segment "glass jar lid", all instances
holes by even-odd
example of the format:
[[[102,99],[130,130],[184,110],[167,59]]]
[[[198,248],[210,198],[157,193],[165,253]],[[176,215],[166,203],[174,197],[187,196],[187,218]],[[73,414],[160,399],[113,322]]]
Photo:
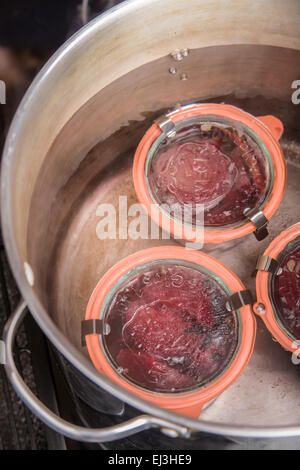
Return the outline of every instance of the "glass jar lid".
[[[153,143],[148,153],[145,166],[145,178],[150,195],[154,203],[173,218],[195,226],[203,225],[207,228],[217,228],[237,226],[245,223],[247,211],[261,208],[271,189],[273,170],[271,157],[263,143],[250,128],[242,123],[224,117],[209,115],[202,115],[197,117],[183,119],[176,123],[176,133],[170,136],[160,135]]]
[[[233,359],[239,340],[239,322],[237,313],[226,309],[227,291],[208,271],[202,270],[196,265],[178,260],[164,260],[151,262],[133,269],[120,279],[108,295],[102,309],[101,316],[109,326],[110,333],[101,338],[102,346],[108,359],[119,374],[128,381],[143,389],[160,393],[185,392],[204,386],[209,382],[216,379],[227,367]]]

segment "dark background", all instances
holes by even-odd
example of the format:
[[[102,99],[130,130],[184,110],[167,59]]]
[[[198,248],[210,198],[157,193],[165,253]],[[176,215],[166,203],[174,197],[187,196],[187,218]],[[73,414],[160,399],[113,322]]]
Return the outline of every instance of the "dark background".
[[[0,0],[0,79],[6,83],[6,105],[0,104],[0,154],[11,121],[19,102],[36,74],[56,49],[87,21],[120,2],[112,0]],[[77,448],[75,443],[66,443],[64,439],[47,428],[31,414],[14,392],[7,381],[4,369],[0,364],[0,450],[62,449],[68,446]],[[49,357],[49,352],[44,337],[28,314],[27,320],[21,328],[17,337],[15,352],[16,363],[28,386],[53,409],[57,406],[55,389]],[[9,267],[0,232],[0,338],[7,319],[18,303],[20,296]]]

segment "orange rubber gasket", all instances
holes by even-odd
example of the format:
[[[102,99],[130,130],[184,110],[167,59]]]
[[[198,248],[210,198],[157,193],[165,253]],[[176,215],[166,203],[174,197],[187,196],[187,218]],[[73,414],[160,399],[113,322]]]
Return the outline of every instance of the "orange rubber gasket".
[[[283,124],[279,119],[273,116],[265,116],[257,118],[236,107],[229,105],[209,103],[205,104],[191,105],[168,114],[174,123],[178,122],[184,119],[206,115],[214,115],[240,122],[252,130],[264,143],[272,159],[274,171],[273,187],[262,211],[266,218],[270,219],[277,209],[282,199],[286,182],[286,168],[284,156],[278,141],[283,132]],[[145,177],[145,166],[148,153],[152,144],[162,132],[156,122],[147,131],[139,143],[135,154],[133,166],[133,179],[136,193],[140,202],[145,208],[148,215],[160,227],[173,235],[182,234],[184,239],[191,242],[202,239],[198,228],[185,225],[183,232],[182,225],[162,212],[152,199],[147,188]],[[213,229],[203,229],[203,243],[219,243],[244,236],[256,230],[255,226],[250,220],[241,226],[235,228]]]
[[[142,398],[164,408],[193,417],[198,417],[204,404],[210,401],[221,393],[233,383],[243,371],[251,356],[254,346],[256,331],[256,321],[250,305],[239,308],[240,318],[240,341],[231,363],[217,379],[206,386],[195,391],[177,394],[162,394],[140,389],[121,377],[108,361],[103,351],[97,334],[86,335],[87,348],[92,361],[96,368],[120,386]],[[237,276],[219,261],[208,255],[198,251],[188,250],[182,247],[165,246],[146,249],[133,254],[123,259],[111,268],[101,279],[94,290],[87,305],[85,320],[99,318],[103,302],[113,286],[122,276],[137,266],[156,260],[181,260],[195,263],[213,272],[235,293],[246,288]]]
[[[273,274],[266,271],[258,271],[256,277],[256,285],[257,301],[254,305],[253,309],[256,314],[259,315],[274,338],[281,344],[283,348],[291,352],[295,353],[295,349],[299,349],[299,345],[296,345],[295,342],[280,325],[277,320],[269,294],[269,275]],[[288,243],[300,236],[300,222],[283,231],[279,236],[275,238],[262,255],[267,256],[277,260],[278,255],[284,250]],[[259,304],[263,304],[265,308],[265,313],[260,313]]]

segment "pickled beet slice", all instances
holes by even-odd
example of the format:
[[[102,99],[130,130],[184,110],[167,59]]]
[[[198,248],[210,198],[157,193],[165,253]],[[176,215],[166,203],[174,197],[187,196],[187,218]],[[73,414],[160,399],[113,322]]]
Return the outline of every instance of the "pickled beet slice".
[[[111,332],[105,339],[108,352],[118,367],[122,367],[125,376],[141,386],[157,391],[180,390],[204,383],[215,375],[226,366],[231,358],[237,343],[237,327],[235,315],[225,309],[226,295],[217,282],[196,269],[179,265],[172,265],[158,267],[137,276],[119,290],[107,314],[107,320],[111,327]]]
[[[280,264],[282,271],[280,275],[274,276],[273,289],[273,294],[277,311],[280,318],[283,324],[287,329],[296,339],[300,339],[300,245],[299,245],[291,251],[285,255]]]
[[[214,227],[230,225],[244,219],[244,211],[257,206],[262,202],[268,186],[265,161],[262,154],[256,144],[244,135],[240,135],[235,128],[223,128],[213,125],[204,132],[199,128],[197,135],[193,134],[188,141],[182,138],[159,148],[152,160],[148,174],[148,180],[154,199],[160,204],[165,204],[176,209],[181,220],[184,206],[191,205],[192,209],[187,209],[185,222],[197,224],[197,215],[196,204],[204,204],[204,225]]]

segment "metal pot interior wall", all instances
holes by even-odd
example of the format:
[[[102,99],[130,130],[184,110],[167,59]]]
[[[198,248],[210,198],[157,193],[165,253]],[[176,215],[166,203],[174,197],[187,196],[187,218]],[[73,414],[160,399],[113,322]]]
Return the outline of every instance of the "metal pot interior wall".
[[[288,225],[297,221],[296,204],[299,194],[298,184],[300,156],[299,137],[300,108],[291,102],[292,82],[297,78],[300,62],[300,42],[296,38],[294,20],[290,20],[292,26],[283,27],[280,39],[275,39],[275,30],[259,34],[259,25],[245,37],[241,34],[238,41],[234,41],[232,26],[234,14],[238,18],[239,4],[232,0],[232,13],[220,38],[212,40],[214,31],[208,31],[202,47],[198,47],[202,33],[196,29],[192,14],[197,2],[191,2],[190,27],[185,36],[176,15],[171,29],[180,31],[178,41],[169,38],[160,49],[157,41],[146,40],[141,48],[137,43],[137,57],[130,55],[133,46],[124,32],[124,19],[116,12],[120,35],[124,34],[120,57],[120,76],[107,83],[99,78],[94,61],[101,56],[100,47],[107,54],[102,66],[104,77],[110,65],[115,70],[116,51],[109,52],[108,42],[114,35],[116,46],[121,47],[119,39],[112,31],[113,22],[108,23],[99,43],[92,36],[92,28],[84,46],[77,48],[75,64],[66,71],[62,59],[56,65],[56,80],[62,73],[62,81],[36,84],[36,93],[42,99],[34,102],[30,117],[38,119],[30,140],[24,143],[23,154],[15,159],[15,168],[22,156],[23,167],[16,171],[14,182],[16,192],[12,197],[12,208],[17,246],[22,263],[28,263],[32,288],[57,326],[76,348],[81,349],[80,326],[91,291],[104,272],[119,259],[139,249],[163,243],[175,243],[169,240],[99,240],[96,231],[98,220],[97,207],[102,202],[118,205],[119,196],[127,195],[129,205],[136,201],[131,174],[131,165],[135,149],[144,132],[158,115],[177,106],[197,101],[223,102],[239,106],[255,115],[274,114],[284,122],[285,130],[282,145],[289,164],[288,186],[283,202],[270,227],[271,238]],[[245,373],[236,383],[203,412],[200,419],[244,425],[291,425],[300,421],[294,409],[299,408],[298,377],[289,357],[273,340],[259,321],[257,344],[253,357]],[[253,290],[254,284],[250,277],[258,254],[262,252],[271,239],[259,243],[249,236],[244,240],[229,242],[217,248],[208,246],[203,249],[225,262]],[[176,45],[190,48],[189,54],[179,62],[170,56]],[[135,13],[131,2],[127,6],[133,22],[142,16],[138,7]],[[31,123],[23,121],[20,126],[20,135],[30,132]],[[290,2],[289,16],[300,14],[295,2]],[[247,26],[256,24],[250,1],[246,4],[251,14]],[[213,21],[215,11],[213,7],[206,15],[206,21]],[[153,2],[153,21],[160,2]],[[242,14],[239,33],[247,19]],[[44,129],[38,142],[39,128],[43,123]],[[269,13],[260,13],[266,19],[270,22]],[[87,61],[93,61],[90,69],[86,68]],[[151,2],[139,2],[149,8]],[[14,151],[22,150],[19,142]],[[164,42],[161,35],[158,42]]]

